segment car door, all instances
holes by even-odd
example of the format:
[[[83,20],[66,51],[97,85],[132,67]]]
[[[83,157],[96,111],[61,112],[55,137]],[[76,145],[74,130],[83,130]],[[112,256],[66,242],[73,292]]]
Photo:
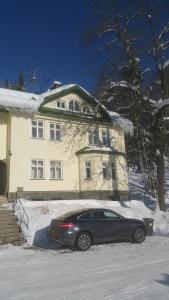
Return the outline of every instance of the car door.
[[[128,236],[126,229],[126,219],[121,216],[115,212],[110,210],[104,210],[103,212],[105,220],[106,232],[106,236],[108,241],[124,239]]]
[[[94,210],[79,216],[79,217],[81,229],[88,230],[91,232],[94,240],[96,242],[106,241],[109,240],[109,233],[107,229],[108,225],[109,222],[106,220],[104,215],[103,210]]]

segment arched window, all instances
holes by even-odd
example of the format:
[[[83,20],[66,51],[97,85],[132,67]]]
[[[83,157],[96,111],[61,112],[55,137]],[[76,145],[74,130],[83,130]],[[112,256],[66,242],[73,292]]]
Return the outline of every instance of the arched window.
[[[89,107],[87,106],[83,106],[83,113],[87,114],[91,114],[91,111]]]
[[[78,102],[79,101],[73,100],[72,99],[69,103],[69,110],[76,111],[80,111],[80,106]]]

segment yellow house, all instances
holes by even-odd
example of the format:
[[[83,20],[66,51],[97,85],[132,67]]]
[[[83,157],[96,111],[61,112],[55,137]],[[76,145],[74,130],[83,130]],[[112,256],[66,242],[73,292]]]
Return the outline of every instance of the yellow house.
[[[122,128],[114,123],[108,112],[101,104],[79,85],[71,84],[72,85],[59,86],[40,95],[6,89],[0,89],[0,195],[7,195],[9,200],[16,199],[16,191],[22,191],[23,198],[30,199],[76,199],[85,198],[122,200],[127,198],[128,190],[128,184],[125,154],[124,133]]]

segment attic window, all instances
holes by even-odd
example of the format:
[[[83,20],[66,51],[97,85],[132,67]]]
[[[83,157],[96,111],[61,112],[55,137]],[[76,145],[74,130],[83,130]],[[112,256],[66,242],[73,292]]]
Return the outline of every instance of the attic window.
[[[79,101],[74,100],[71,100],[69,103],[69,110],[74,111],[80,111],[80,106],[78,102]]]
[[[87,114],[91,114],[91,111],[89,107],[87,106],[83,106],[83,113]]]
[[[65,109],[65,102],[61,100],[58,100],[57,103],[57,108]]]

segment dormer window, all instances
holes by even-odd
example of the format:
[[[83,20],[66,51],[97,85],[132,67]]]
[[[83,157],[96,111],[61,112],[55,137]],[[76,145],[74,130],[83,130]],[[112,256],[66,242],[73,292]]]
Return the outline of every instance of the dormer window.
[[[69,110],[74,111],[75,111],[79,112],[80,111],[80,107],[79,102],[75,100],[71,100],[69,103]]]
[[[91,111],[89,107],[87,106],[83,106],[83,113],[87,114],[91,114]]]
[[[59,100],[58,99],[56,106],[57,104],[57,108],[64,109],[65,109],[65,101]]]

